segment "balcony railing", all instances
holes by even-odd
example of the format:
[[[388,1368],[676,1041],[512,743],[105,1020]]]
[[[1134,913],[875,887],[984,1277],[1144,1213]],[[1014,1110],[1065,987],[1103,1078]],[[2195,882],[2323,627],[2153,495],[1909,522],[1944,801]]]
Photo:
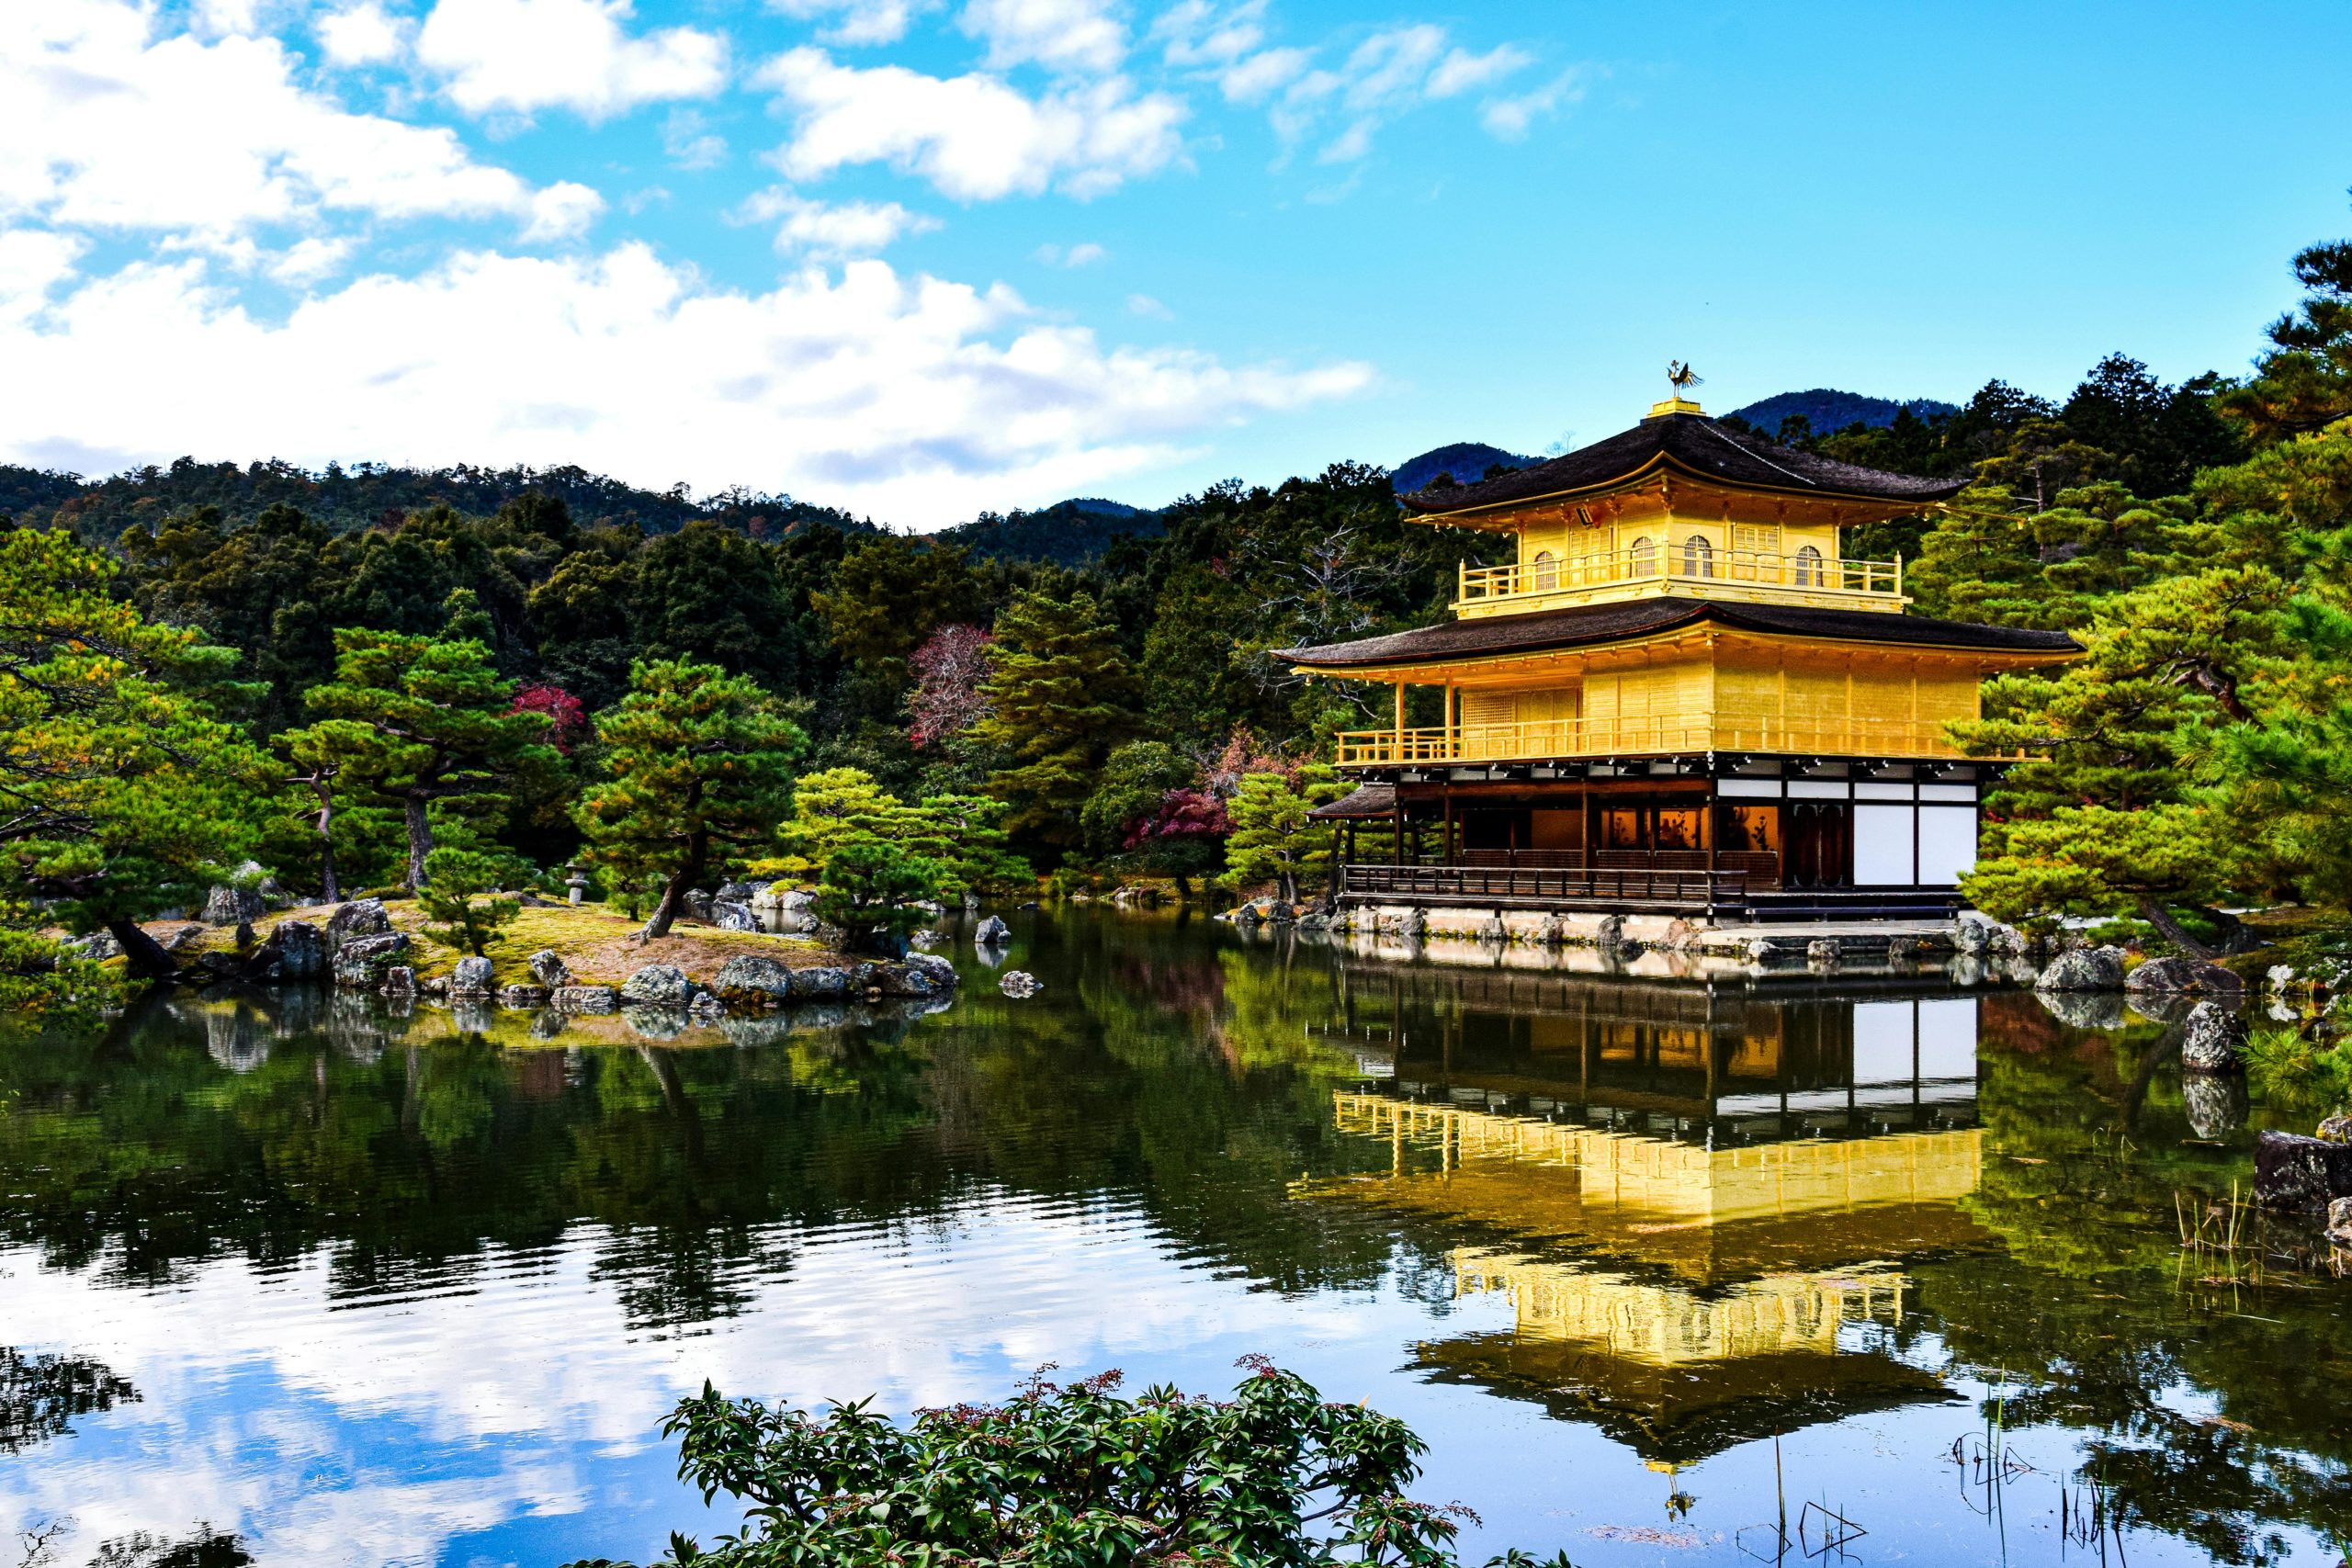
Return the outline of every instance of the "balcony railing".
[[[1338,739],[1340,766],[1402,766],[1738,751],[1811,755],[1942,758],[1962,755],[1945,735],[1943,721],[1846,717],[1777,717],[1765,716],[1704,714],[1577,718],[1342,733]]]
[[[1504,606],[1498,602],[1552,598],[1569,603],[1630,597],[1647,592],[1895,609],[1903,604],[1902,562],[1830,558],[1805,550],[1792,554],[1696,547],[1687,540],[1679,546],[1666,543],[1493,567],[1460,568],[1456,609],[1477,615]]]

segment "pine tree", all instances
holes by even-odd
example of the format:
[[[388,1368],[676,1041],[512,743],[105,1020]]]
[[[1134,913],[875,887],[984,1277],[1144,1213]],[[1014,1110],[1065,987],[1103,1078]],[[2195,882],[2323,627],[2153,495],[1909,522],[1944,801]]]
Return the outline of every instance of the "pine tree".
[[[1136,685],[1113,631],[1093,598],[1081,592],[1066,601],[1029,591],[1019,594],[998,618],[984,693],[990,712],[972,728],[976,741],[1001,752],[1006,761],[987,781],[987,792],[1011,807],[1004,827],[1012,836],[1063,851],[1081,841],[1079,814],[1092,786],[1095,770],[1133,727]]]
[[[135,922],[169,906],[189,904],[258,842],[279,772],[271,758],[212,712],[202,694],[220,690],[235,653],[202,644],[193,632],[150,624],[109,591],[120,569],[110,558],[79,546],[69,534],[17,530],[0,535],[0,893],[17,913],[40,900],[41,922],[109,931],[126,952],[133,976],[157,978],[172,973],[170,957]]]
[[[502,857],[445,846],[431,852],[430,885],[418,890],[419,902],[430,922],[425,931],[434,939],[478,956],[484,954],[487,942],[498,930],[514,921],[520,913],[520,899],[496,891],[523,869]]]
[[[596,727],[611,778],[585,792],[575,818],[591,843],[590,857],[627,875],[660,878],[662,892],[641,934],[647,941],[667,935],[687,893],[708,871],[773,836],[790,802],[794,769],[806,746],[806,737],[752,682],[707,664],[678,660],[639,663],[632,671],[630,691],[616,707],[598,716]]]
[[[1295,778],[1283,772],[1258,772],[1244,775],[1227,807],[1234,830],[1227,844],[1227,879],[1240,885],[1275,878],[1283,902],[1296,903],[1303,876],[1329,865],[1334,850],[1334,829],[1309,818],[1308,811],[1347,793],[1328,764],[1312,764],[1299,769]]]
[[[495,812],[507,794],[560,768],[560,755],[543,741],[549,724],[544,714],[514,711],[514,682],[498,676],[482,642],[352,629],[336,631],[336,677],[305,698],[313,714],[336,725],[314,724],[294,742],[316,747],[340,765],[343,778],[401,807],[408,840],[407,886],[420,889],[430,881],[426,861],[435,845],[432,808]]]

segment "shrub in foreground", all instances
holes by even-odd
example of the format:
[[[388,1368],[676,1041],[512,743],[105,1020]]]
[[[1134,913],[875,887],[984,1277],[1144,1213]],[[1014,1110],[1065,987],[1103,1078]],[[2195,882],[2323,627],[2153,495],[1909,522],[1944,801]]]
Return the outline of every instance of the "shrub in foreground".
[[[1188,1564],[1226,1568],[1306,1568],[1363,1563],[1448,1568],[1462,1507],[1420,1505],[1405,1497],[1426,1446],[1402,1422],[1358,1405],[1327,1403],[1302,1378],[1252,1357],[1231,1399],[1193,1398],[1165,1387],[1122,1398],[1117,1371],[1063,1386],[1036,1375],[1010,1402],[922,1411],[903,1427],[874,1413],[866,1401],[819,1414],[723,1397],[709,1386],[673,1412],[664,1431],[682,1439],[681,1474],[709,1499],[723,1492],[749,1502],[745,1528],[707,1548],[674,1534],[666,1563],[721,1568],[824,1563],[829,1568],[989,1568]],[[1514,1551],[1488,1564],[1534,1568],[1534,1560]]]

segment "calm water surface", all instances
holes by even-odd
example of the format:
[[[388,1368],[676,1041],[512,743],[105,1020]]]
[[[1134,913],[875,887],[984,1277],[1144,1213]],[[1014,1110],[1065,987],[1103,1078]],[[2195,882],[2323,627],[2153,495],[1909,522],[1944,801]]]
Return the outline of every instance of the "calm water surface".
[[[1006,1002],[966,944],[964,998],[930,1017],[776,1020],[653,1043],[606,1020],[541,1039],[514,1014],[465,1035],[442,1013],[397,1020],[333,998],[174,1002],[86,1036],[0,1043],[0,1526],[50,1562],[525,1563],[656,1552],[669,1531],[732,1524],[677,1485],[659,1420],[707,1378],[728,1392],[808,1402],[876,1394],[891,1410],[1000,1395],[1039,1363],[1221,1391],[1250,1351],[1409,1420],[1433,1446],[1420,1495],[1477,1509],[1471,1550],[1566,1549],[1577,1562],[2336,1562],[2352,1513],[2352,1284],[2180,1249],[2177,1213],[2230,1194],[2267,1108],[2184,1095],[2151,1021],[2054,1017],[2028,994],[1920,978],[1702,982],[1396,963],[1180,919],[1025,916],[1011,960],[1047,982],[1038,1000]]]

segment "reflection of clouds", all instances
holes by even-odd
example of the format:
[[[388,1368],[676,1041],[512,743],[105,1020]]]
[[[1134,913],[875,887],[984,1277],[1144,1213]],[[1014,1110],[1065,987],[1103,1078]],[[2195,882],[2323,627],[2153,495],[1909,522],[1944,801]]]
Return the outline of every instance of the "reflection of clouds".
[[[1383,1368],[1426,1321],[1422,1309],[1386,1292],[1283,1296],[1187,1260],[1131,1206],[976,1192],[942,1220],[764,1229],[728,1282],[749,1301],[745,1313],[685,1334],[631,1331],[620,1296],[634,1281],[605,1227],[577,1226],[556,1244],[406,1274],[384,1294],[357,1297],[334,1285],[332,1248],[278,1267],[230,1258],[195,1268],[173,1288],[134,1292],[103,1285],[102,1268],[48,1273],[28,1252],[0,1256],[12,1340],[100,1357],[142,1388],[146,1403],[96,1418],[0,1473],[0,1519],[15,1529],[69,1512],[78,1522],[67,1556],[133,1529],[180,1529],[198,1517],[246,1534],[262,1562],[387,1564],[434,1562],[455,1540],[535,1516],[594,1515],[670,1527],[700,1511],[667,1482],[672,1458],[657,1428],[666,1410],[708,1378],[725,1391],[807,1403],[874,1394],[890,1410],[1002,1395],[1019,1375],[1049,1359],[1077,1370],[1126,1362],[1136,1382],[1170,1378],[1199,1390],[1228,1387],[1233,1353],[1304,1343],[1363,1352]],[[646,1531],[629,1522],[577,1547],[620,1551]],[[761,1271],[758,1256],[793,1255],[789,1277]]]

